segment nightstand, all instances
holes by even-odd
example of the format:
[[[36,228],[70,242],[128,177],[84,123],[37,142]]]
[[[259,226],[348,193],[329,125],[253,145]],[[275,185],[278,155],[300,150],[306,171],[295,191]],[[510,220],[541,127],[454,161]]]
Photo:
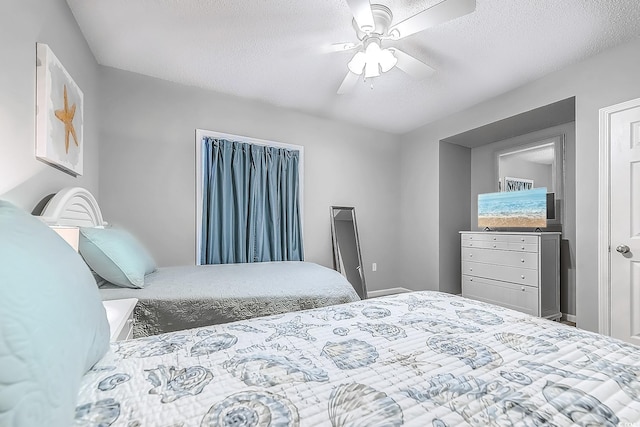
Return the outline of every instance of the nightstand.
[[[110,341],[117,341],[126,340],[132,338],[133,332],[133,311],[138,300],[134,298],[130,298],[126,299],[122,299],[103,301],[103,305],[105,308],[110,328]]]

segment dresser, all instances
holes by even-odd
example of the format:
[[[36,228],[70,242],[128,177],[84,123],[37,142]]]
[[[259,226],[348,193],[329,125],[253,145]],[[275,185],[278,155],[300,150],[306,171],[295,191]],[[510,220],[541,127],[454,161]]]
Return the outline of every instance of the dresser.
[[[536,316],[555,320],[561,318],[560,305],[560,232],[480,232],[461,231],[462,295],[468,298],[490,303],[530,314]]]

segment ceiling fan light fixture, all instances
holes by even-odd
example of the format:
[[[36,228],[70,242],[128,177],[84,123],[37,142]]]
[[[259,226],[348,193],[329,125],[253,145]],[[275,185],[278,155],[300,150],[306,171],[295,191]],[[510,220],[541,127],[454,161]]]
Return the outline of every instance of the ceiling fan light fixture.
[[[374,38],[369,38],[369,39],[365,41],[366,49],[366,54],[368,58],[377,58],[381,50],[380,45],[378,39]]]
[[[348,64],[348,68],[352,73],[360,75],[363,71],[365,67],[366,60],[366,56],[364,52],[361,51],[356,53],[352,59]]]
[[[356,53],[348,64],[349,71],[357,75],[361,75],[364,73],[365,78],[379,77],[381,72],[387,72],[396,65],[398,60],[390,49],[381,49],[380,44],[375,40],[370,40],[364,51],[360,51]]]
[[[398,60],[393,54],[391,50],[387,49],[382,49],[379,55],[379,62],[381,70],[384,73],[388,72],[391,69],[397,64]]]
[[[381,49],[376,39],[370,39],[366,46],[365,57],[366,55],[365,78],[376,77],[380,75],[380,69],[379,69]]]
[[[365,79],[370,78],[376,77],[380,76],[379,64],[377,61],[373,61],[367,60],[365,67],[365,73],[364,75]]]
[[[395,67],[414,78],[419,80],[430,76],[435,72],[433,68],[416,58],[392,46],[382,49],[382,42],[399,40],[416,33],[446,22],[456,19],[473,12],[476,8],[476,0],[438,0],[438,3],[411,16],[398,23],[394,23],[392,11],[386,6],[379,4],[371,4],[371,0],[345,0],[351,10],[353,16],[352,23],[359,43],[344,43],[340,48],[333,51],[359,49],[348,64],[349,71],[338,90],[338,94],[343,94],[352,88],[361,76],[365,79],[377,77]]]

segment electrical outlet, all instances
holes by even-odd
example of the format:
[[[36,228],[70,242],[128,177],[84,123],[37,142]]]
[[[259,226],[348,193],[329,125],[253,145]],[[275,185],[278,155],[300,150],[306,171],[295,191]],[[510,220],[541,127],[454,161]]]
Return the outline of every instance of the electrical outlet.
[[[377,263],[372,263],[372,271],[375,272],[377,271]]]

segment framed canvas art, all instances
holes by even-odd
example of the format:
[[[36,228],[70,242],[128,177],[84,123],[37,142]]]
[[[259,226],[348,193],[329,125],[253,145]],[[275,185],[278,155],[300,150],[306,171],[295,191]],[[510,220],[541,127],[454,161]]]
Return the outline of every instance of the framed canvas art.
[[[63,66],[47,45],[37,43],[37,57],[36,84],[37,88],[36,115],[36,157],[41,160],[51,165],[75,176],[83,174],[83,93]]]
[[[493,193],[478,194],[478,227],[481,228],[487,227],[492,229],[501,228],[545,228],[547,225],[547,189],[544,187],[529,190],[515,191],[509,191]]]
[[[534,181],[530,179],[510,177],[505,177],[504,182],[503,191],[520,191],[529,190],[533,189]]]

